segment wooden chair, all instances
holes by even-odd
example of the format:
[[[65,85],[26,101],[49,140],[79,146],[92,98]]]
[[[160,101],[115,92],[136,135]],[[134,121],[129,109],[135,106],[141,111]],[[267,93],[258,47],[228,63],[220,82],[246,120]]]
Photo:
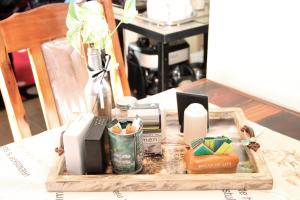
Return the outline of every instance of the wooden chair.
[[[31,60],[31,64],[45,120],[47,129],[50,129],[61,125],[55,100],[53,94],[43,54],[41,48],[41,43],[65,36],[67,29],[65,24],[67,12],[67,4],[51,4],[44,6],[22,13],[18,13],[0,22],[0,57],[1,61],[0,76],[0,86],[12,131],[13,135],[15,141],[27,137],[31,136],[31,133],[23,103],[19,92],[17,83],[8,58],[8,53],[23,49],[27,49]],[[119,64],[118,69],[124,95],[130,95],[130,91],[125,71],[123,59],[119,42],[118,35],[114,33],[113,38],[113,46],[116,59]],[[104,8],[106,18],[111,31],[116,27],[111,0],[102,0],[101,2]]]

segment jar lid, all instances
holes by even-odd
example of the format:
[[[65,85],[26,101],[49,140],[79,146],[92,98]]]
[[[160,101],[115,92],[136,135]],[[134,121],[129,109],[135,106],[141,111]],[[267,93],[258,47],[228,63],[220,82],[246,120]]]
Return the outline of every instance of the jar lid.
[[[130,96],[125,96],[120,98],[119,99],[117,103],[116,102],[117,107],[121,109],[122,110],[127,110],[131,108],[137,101],[138,100],[134,97]]]

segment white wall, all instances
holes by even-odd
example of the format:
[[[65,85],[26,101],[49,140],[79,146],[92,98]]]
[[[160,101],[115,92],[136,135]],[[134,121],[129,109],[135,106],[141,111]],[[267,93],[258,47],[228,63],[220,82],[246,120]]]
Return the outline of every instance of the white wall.
[[[210,0],[210,14],[208,56],[208,78],[250,94],[272,102],[290,109],[300,112],[300,0]]]

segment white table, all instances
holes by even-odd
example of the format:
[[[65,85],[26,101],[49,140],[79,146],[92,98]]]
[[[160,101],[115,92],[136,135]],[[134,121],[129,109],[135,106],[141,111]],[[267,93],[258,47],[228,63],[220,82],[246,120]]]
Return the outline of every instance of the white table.
[[[260,191],[256,190],[242,191],[231,190],[205,191],[180,191],[158,192],[122,192],[76,193],[47,193],[44,183],[47,178],[48,172],[57,156],[53,149],[58,146],[60,134],[64,127],[44,132],[40,134],[24,140],[3,146],[0,149],[0,200],[22,199],[39,200],[100,200],[105,199],[109,200],[114,199],[124,200],[159,199],[189,199],[240,199],[244,200],[251,199],[260,199],[264,200],[269,199],[300,199],[300,141],[291,138],[270,130],[249,121],[249,125],[253,127],[257,133],[264,132],[258,139],[266,161],[273,176],[274,182],[273,190]],[[173,110],[176,105],[175,100],[175,90],[173,89],[154,96],[141,101],[160,102],[162,106]],[[170,99],[174,100],[170,104]]]

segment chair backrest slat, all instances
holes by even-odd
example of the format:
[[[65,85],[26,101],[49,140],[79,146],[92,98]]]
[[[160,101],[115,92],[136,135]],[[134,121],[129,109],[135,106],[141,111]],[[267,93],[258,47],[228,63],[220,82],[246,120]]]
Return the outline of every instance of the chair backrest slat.
[[[47,129],[49,129],[60,126],[61,124],[58,113],[58,111],[52,89],[48,74],[46,65],[44,60],[43,53],[40,46],[34,46],[36,47],[31,47],[28,51],[29,57],[31,61],[31,66],[36,85],[38,92],[43,113]]]
[[[10,61],[7,54],[4,43],[0,36],[0,65],[1,63],[0,70],[0,87],[3,98],[8,116],[8,118],[12,131],[13,137],[15,141],[21,140],[23,138],[31,136],[31,131],[27,119],[26,114],[18,88],[13,71],[11,67]]]

